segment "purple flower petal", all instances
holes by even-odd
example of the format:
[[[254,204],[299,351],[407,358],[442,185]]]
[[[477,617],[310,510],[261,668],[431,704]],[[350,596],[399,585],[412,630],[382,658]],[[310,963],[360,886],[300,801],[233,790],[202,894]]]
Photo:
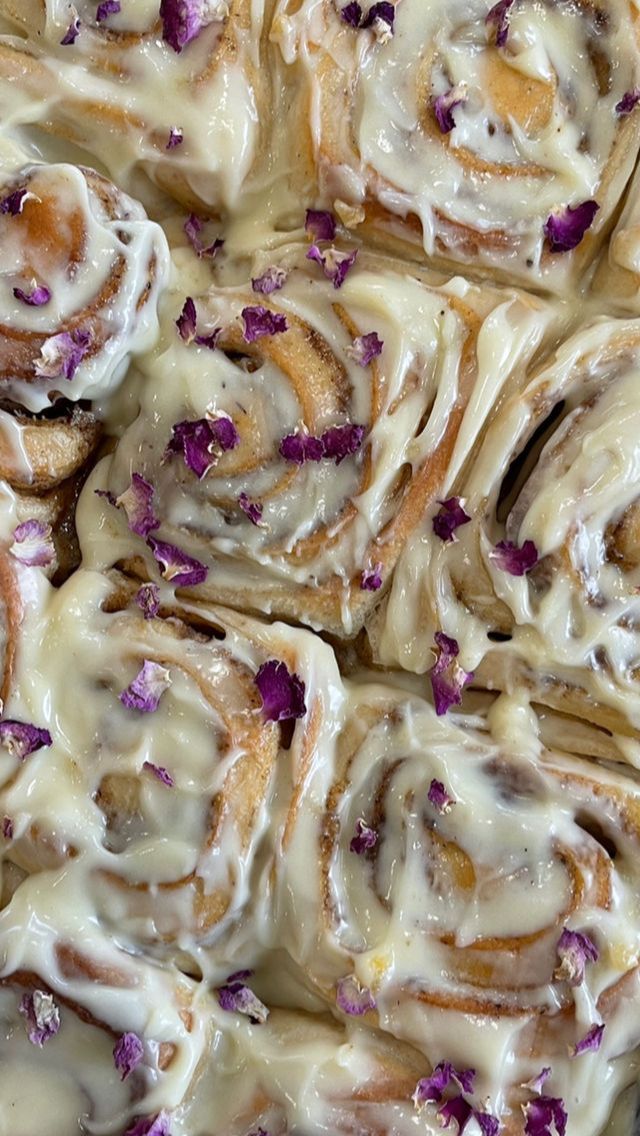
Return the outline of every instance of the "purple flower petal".
[[[49,567],[55,560],[56,554],[52,536],[52,530],[50,525],[34,519],[30,519],[19,524],[12,534],[14,543],[10,546],[9,551],[13,557],[25,566]]]
[[[7,840],[12,840],[14,835],[14,827],[12,818],[5,815],[2,822],[2,835]]]
[[[40,357],[35,364],[35,373],[40,377],[73,379],[76,371],[91,345],[91,334],[78,329],[70,332],[63,332],[46,339],[41,349]]]
[[[483,1136],[499,1136],[500,1128],[500,1123],[498,1119],[491,1114],[473,1109],[473,1115]]]
[[[261,306],[250,306],[243,309],[241,314],[244,322],[244,329],[243,336],[246,342],[250,343],[260,338],[286,332],[289,326],[285,315],[271,311]]]
[[[599,951],[594,942],[584,933],[572,931],[566,928],[562,932],[557,945],[557,952],[560,959],[560,965],[553,974],[559,980],[567,981],[571,986],[579,986],[584,980],[586,963],[595,962],[599,959]]]
[[[165,149],[169,151],[183,144],[184,138],[183,129],[176,127],[171,127],[169,133],[168,140]]]
[[[305,684],[296,674],[289,671],[285,663],[277,660],[271,660],[261,665],[255,677],[255,683],[262,699],[262,714],[267,721],[282,721],[302,718],[306,712],[305,697]]]
[[[510,11],[515,0],[499,0],[489,11],[485,19],[486,25],[493,25],[495,29],[495,41],[497,47],[504,47],[508,36]]]
[[[324,447],[321,439],[300,431],[286,437],[280,442],[279,453],[288,461],[301,465],[308,461],[320,461],[324,456]]]
[[[268,295],[281,289],[287,280],[288,274],[285,270],[277,266],[269,266],[262,275],[256,278],[252,278],[252,288],[254,292]]]
[[[376,1008],[375,1000],[370,990],[360,984],[355,976],[349,975],[338,981],[336,988],[336,1003],[339,1009],[351,1016],[361,1016]]]
[[[159,527],[160,523],[153,510],[154,489],[151,483],[134,471],[129,488],[116,499],[116,505],[124,509],[130,531],[144,538]]]
[[[421,1079],[418,1083],[412,1099],[415,1105],[419,1106],[429,1102],[440,1102],[447,1087],[455,1080],[462,1090],[468,1093],[472,1093],[476,1072],[473,1068],[459,1071],[449,1062],[440,1062],[434,1068],[430,1077]]]
[[[170,788],[174,787],[175,781],[173,777],[165,767],[159,766],[149,761],[144,761],[142,768],[147,771],[151,772],[157,779],[167,787]]]
[[[25,189],[27,188],[21,188],[12,192],[0,201],[0,214],[18,215],[22,213],[26,200],[32,199],[36,196]]]
[[[355,28],[360,26],[362,18],[362,9],[360,4],[355,0],[351,0],[340,11],[341,19],[346,23]]]
[[[141,1117],[136,1119],[133,1124],[126,1131],[124,1136],[170,1136],[170,1122],[168,1114],[164,1110],[154,1117]]]
[[[433,100],[433,109],[439,128],[443,134],[450,133],[456,125],[453,113],[455,108],[465,103],[467,99],[467,93],[466,84],[457,84],[444,93]]]
[[[430,785],[427,796],[430,803],[443,815],[451,811],[452,806],[457,802],[448,794],[443,783],[433,778]]]
[[[436,632],[435,637],[436,649],[436,662],[429,673],[433,692],[436,714],[440,716],[446,714],[450,706],[460,704],[462,700],[462,689],[473,677],[473,672],[465,672],[456,660],[459,653],[459,646],[456,640],[440,632]]]
[[[520,577],[530,571],[537,563],[539,559],[537,549],[533,541],[526,539],[521,548],[509,541],[500,541],[490,553],[490,557],[500,569],[514,576]]]
[[[538,1075],[534,1077],[521,1086],[524,1088],[535,1093],[540,1094],[544,1085],[551,1075],[551,1067],[543,1067]]]
[[[460,1094],[446,1101],[439,1110],[437,1114],[440,1120],[441,1127],[448,1128],[452,1120],[457,1124],[457,1133],[462,1135],[473,1112],[472,1107]]]
[[[28,1038],[31,1043],[41,1048],[57,1034],[60,1028],[60,1017],[58,1008],[54,1001],[52,995],[35,989],[33,993],[24,995],[19,1006],[19,1012],[26,1018]]]
[[[163,38],[176,53],[180,53],[188,44],[198,37],[204,28],[217,19],[221,19],[224,9],[208,2],[201,0],[161,0],[160,7],[160,14],[163,24]]]
[[[108,490],[98,489],[94,489],[94,494],[100,498],[107,500],[110,505],[117,508],[117,500],[115,494]]]
[[[111,15],[118,14],[121,10],[121,5],[120,0],[103,0],[98,6],[96,14],[96,22],[99,23],[103,22]]]
[[[64,36],[60,42],[62,46],[72,45],[75,41],[80,31],[81,22],[78,16],[76,15],[71,22]]]
[[[624,117],[631,114],[640,101],[640,88],[637,87],[625,93],[621,100],[615,105],[615,112],[618,117]]]
[[[194,214],[191,214],[185,223],[183,227],[191,245],[199,258],[208,258],[213,259],[225,243],[223,239],[216,237],[211,244],[207,246],[201,239],[201,234],[204,228],[204,222]]]
[[[562,1099],[542,1096],[535,1100],[529,1101],[523,1109],[525,1117],[525,1136],[565,1136],[566,1131],[567,1115]]]
[[[141,1063],[144,1055],[144,1046],[142,1040],[134,1032],[125,1032],[114,1045],[113,1054],[115,1066],[119,1073],[122,1081],[126,1080],[137,1066]]]
[[[336,231],[336,223],[331,211],[310,209],[306,211],[305,220],[305,232],[315,240],[325,240],[330,241],[334,238]]]
[[[375,331],[354,338],[352,346],[346,348],[346,353],[357,362],[360,366],[365,367],[369,365],[373,359],[380,355],[384,346],[384,344]]]
[[[560,253],[572,250],[580,243],[587,231],[591,226],[600,207],[596,201],[588,200],[574,207],[568,206],[560,212],[552,213],[544,224],[544,233],[549,242],[551,253]]]
[[[18,287],[13,287],[13,293],[14,297],[29,306],[39,307],[48,304],[51,299],[51,291],[44,285],[33,286],[32,291],[28,292]]]
[[[597,1024],[592,1026],[584,1037],[570,1051],[570,1056],[575,1057],[589,1051],[596,1051],[600,1048],[605,1027],[605,1024]]]
[[[153,619],[157,614],[160,606],[159,589],[157,584],[149,582],[142,585],[136,595],[135,600],[142,611],[145,620]]]
[[[471,521],[471,517],[467,514],[462,506],[462,499],[457,496],[439,502],[441,507],[438,513],[434,516],[432,524],[434,533],[442,540],[447,542],[455,540],[454,534],[457,528]]]
[[[361,590],[376,592],[382,585],[382,564],[378,562],[370,568],[363,571],[360,578],[360,586]]]
[[[219,1003],[223,1010],[246,1015],[255,1024],[263,1024],[269,1016],[269,1010],[243,982],[238,980],[239,976],[234,975],[221,987],[217,991]],[[239,972],[244,978],[245,972]]]
[[[13,756],[23,762],[28,756],[42,748],[46,748],[52,746],[52,738],[50,733],[47,729],[14,720],[7,719],[0,722],[0,744]]]
[[[128,709],[136,710],[145,713],[156,712],[161,697],[171,684],[170,671],[160,664],[145,659],[142,667],[138,674],[128,687],[119,696],[120,702]]]
[[[338,466],[346,457],[355,453],[362,447],[366,427],[347,423],[340,426],[332,427],[325,431],[321,437],[325,458],[333,459]]]
[[[180,315],[176,321],[176,326],[182,340],[188,344],[195,338],[197,317],[195,303],[191,297],[187,297],[185,301]]]
[[[254,525],[259,526],[263,513],[263,507],[260,503],[251,501],[247,494],[243,492],[239,496],[238,503],[245,514]]]
[[[349,845],[350,851],[358,855],[363,855],[376,846],[378,839],[378,834],[376,830],[368,826],[361,817],[356,821],[355,834]]]
[[[373,28],[377,39],[383,43],[390,39],[394,30],[395,8],[394,4],[383,1],[374,3],[360,25],[365,28],[369,27]]]
[[[150,537],[147,542],[159,566],[163,577],[178,586],[196,586],[204,582],[208,573],[208,568],[196,559],[189,556],[176,546]]]
[[[355,249],[350,253],[345,253],[332,247],[321,251],[318,246],[313,244],[306,254],[306,258],[315,261],[322,267],[325,277],[332,281],[334,288],[339,289],[343,284],[347,274],[355,262],[359,250]]]
[[[178,454],[183,457],[185,465],[201,480],[215,464],[221,454],[234,448],[239,444],[239,434],[233,422],[228,416],[221,415],[217,417],[207,417],[203,419],[182,421],[173,426],[171,438],[167,447],[167,454]]]

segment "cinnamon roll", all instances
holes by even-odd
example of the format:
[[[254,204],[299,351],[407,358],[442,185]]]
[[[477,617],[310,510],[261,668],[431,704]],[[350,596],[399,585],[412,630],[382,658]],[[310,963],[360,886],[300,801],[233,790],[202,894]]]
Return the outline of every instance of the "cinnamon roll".
[[[639,792],[638,780],[546,749],[538,739],[534,716],[517,703],[495,706],[490,715],[437,715],[427,703],[380,685],[352,686],[332,762],[319,753],[283,830],[276,868],[280,940],[339,1016],[377,1025],[421,1050],[433,1069],[448,1061],[450,1068],[476,1071],[471,1083],[457,1088],[470,1110],[485,1109],[504,1132],[519,1133],[532,1092],[525,1086],[547,1067],[546,1094],[565,1099],[573,1133],[598,1134],[619,1089],[634,1076],[633,1052],[640,1038],[629,1011],[640,996],[638,953],[633,913],[637,888]],[[437,1129],[437,1104],[445,1093],[417,1089],[416,1104]]]
[[[446,4],[413,0],[384,4],[279,0],[271,33],[302,89],[292,130],[302,137],[306,168],[316,173],[320,201],[333,204],[370,239],[411,258],[427,257],[539,288],[558,289],[581,278],[605,236],[638,154],[640,120],[633,112],[639,62],[636,12],[626,0],[598,3],[526,5],[514,0]]]
[[[90,484],[120,498],[136,475],[147,483],[158,531],[133,543],[126,511],[87,491],[82,506],[87,556],[105,566],[120,560],[153,578],[172,575],[155,550],[154,538],[172,543],[201,565],[195,595],[227,604],[287,617],[342,635],[355,633],[388,586],[401,549],[440,490],[465,407],[480,398],[483,417],[506,378],[518,374],[557,326],[547,306],[529,297],[482,290],[456,279],[445,285],[359,250],[322,245],[282,249],[278,261],[252,280],[278,279],[278,287],[266,295],[241,286],[213,289],[196,300],[177,296],[160,350],[150,357],[140,416],[121,439],[113,459]],[[84,513],[94,504],[101,518]]]

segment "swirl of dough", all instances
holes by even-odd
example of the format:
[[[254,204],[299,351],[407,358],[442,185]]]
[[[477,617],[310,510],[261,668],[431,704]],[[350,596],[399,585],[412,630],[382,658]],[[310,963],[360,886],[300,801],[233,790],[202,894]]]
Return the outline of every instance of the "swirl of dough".
[[[491,0],[442,4],[428,0],[403,0],[395,5],[393,35],[378,42],[371,29],[351,26],[334,0],[280,0],[272,33],[308,96],[298,101],[297,135],[306,139],[307,165],[316,171],[322,200],[346,202],[370,238],[415,259],[423,249],[432,258],[537,286],[561,288],[568,277],[575,280],[594,256],[634,166],[640,139],[638,117],[620,114],[619,102],[638,85],[639,63],[636,10],[627,0],[608,0],[599,4],[508,1],[502,4],[502,27],[490,17]],[[600,211],[576,251],[559,254],[544,237],[548,217],[589,201],[596,201]]]
[[[338,291],[298,248],[287,248],[280,259],[288,278],[280,290],[264,298],[241,287],[216,288],[196,301],[198,338],[215,337],[216,348],[182,342],[171,319],[159,351],[150,356],[141,414],[121,440],[103,486],[118,495],[125,490],[133,469],[153,484],[160,535],[210,568],[196,595],[222,603],[283,615],[342,635],[355,633],[388,585],[400,550],[439,491],[464,410],[475,391],[495,391],[538,347],[553,322],[546,304],[518,295],[481,290],[458,279],[443,285],[361,251]],[[126,519],[101,500],[101,522],[84,516],[83,527],[95,558],[102,533],[104,565],[132,558]],[[224,451],[212,441],[200,469],[182,448],[178,429],[217,428],[220,417],[231,420],[232,444]],[[286,328],[253,340],[244,325],[246,310],[262,311]],[[356,356],[358,344],[373,334],[379,351],[365,366]],[[507,356],[493,342],[503,324],[513,332]],[[311,456],[286,449],[293,444],[320,447]],[[343,451],[329,449],[335,435],[347,440]],[[156,570],[151,553],[146,551],[146,573]]]

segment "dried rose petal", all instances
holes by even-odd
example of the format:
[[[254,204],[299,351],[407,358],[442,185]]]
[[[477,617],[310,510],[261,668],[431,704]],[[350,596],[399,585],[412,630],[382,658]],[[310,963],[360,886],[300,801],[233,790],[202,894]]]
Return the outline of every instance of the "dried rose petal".
[[[29,293],[19,287],[13,287],[13,293],[14,297],[29,306],[40,307],[49,303],[51,299],[51,291],[46,285],[34,285]]]
[[[240,507],[245,514],[254,525],[259,526],[263,513],[263,507],[260,503],[251,501],[247,494],[243,492],[239,495],[238,502]]]
[[[64,36],[60,42],[62,46],[72,45],[75,41],[80,31],[81,22],[76,12]]]
[[[382,43],[387,42],[393,34],[394,29],[395,7],[392,3],[381,0],[381,2],[374,3],[360,25],[365,28],[370,27],[373,29],[377,39]]]
[[[249,343],[263,337],[282,333],[287,331],[289,326],[285,314],[274,312],[261,306],[250,306],[244,308],[241,313],[244,323],[243,338]]]
[[[306,211],[305,220],[305,232],[315,240],[325,240],[330,241],[334,238],[336,231],[336,223],[331,211],[310,209]]]
[[[457,1131],[459,1135],[463,1133],[466,1126],[473,1112],[472,1107],[460,1094],[446,1101],[439,1110],[437,1114],[442,1128],[448,1128],[452,1120],[458,1125]]]
[[[32,994],[25,994],[20,1002],[19,1011],[27,1020],[27,1031],[29,1040],[32,1044],[41,1048],[58,1033],[60,1026],[60,1017],[58,1008],[54,1001],[52,995],[35,989]]]
[[[605,1027],[605,1024],[596,1024],[591,1027],[587,1033],[570,1051],[570,1056],[575,1057],[589,1051],[596,1051],[600,1048]]]
[[[441,539],[447,542],[455,540],[454,534],[457,529],[471,520],[470,516],[466,513],[462,505],[462,499],[458,497],[452,497],[438,503],[441,507],[438,513],[434,516],[432,524],[434,533]]]
[[[364,426],[347,423],[340,426],[332,427],[325,431],[321,437],[324,451],[324,457],[335,460],[336,465],[340,464],[345,458],[357,452],[360,448],[364,438],[365,430]]]
[[[46,748],[52,746],[52,738],[50,733],[47,729],[14,720],[7,719],[0,722],[0,743],[13,757],[17,757],[20,761],[24,761],[28,756],[42,748]]]
[[[563,210],[550,215],[544,225],[544,233],[547,238],[551,253],[560,253],[572,250],[580,243],[587,231],[591,226],[600,207],[596,201],[588,200],[574,207],[568,206]]]
[[[119,696],[119,700],[126,708],[146,713],[156,712],[161,697],[171,684],[170,671],[160,664],[145,659],[142,667],[138,674],[128,687]]]
[[[440,1062],[434,1068],[431,1076],[420,1080],[413,1095],[413,1102],[418,1107],[428,1102],[440,1102],[446,1089],[454,1081],[467,1093],[473,1092],[473,1086],[476,1074],[475,1069],[468,1069],[459,1071],[449,1062]]]
[[[356,821],[355,834],[349,845],[350,851],[358,855],[362,855],[377,845],[378,838],[378,834],[376,830],[368,826],[361,817]]]
[[[196,559],[189,556],[177,547],[167,542],[160,541],[150,536],[147,542],[160,568],[162,577],[171,581],[177,586],[195,586],[203,583],[208,574],[208,568]]]
[[[452,806],[457,802],[448,794],[443,783],[433,778],[430,785],[427,796],[430,803],[443,815],[451,811]]]
[[[183,144],[184,138],[183,130],[178,127],[171,127],[169,133],[168,140],[165,149],[169,151]]]
[[[19,524],[12,534],[14,543],[10,546],[9,551],[12,556],[21,563],[26,566],[48,567],[55,561],[56,555],[51,526],[43,522],[34,519],[30,519]]]
[[[117,507],[117,500],[115,494],[108,490],[99,489],[95,489],[94,492],[95,495],[108,501],[113,507]]]
[[[113,1054],[115,1066],[119,1073],[122,1081],[126,1080],[137,1066],[141,1063],[144,1055],[144,1046],[142,1040],[134,1032],[126,1032],[117,1041],[113,1049]]]
[[[324,447],[321,439],[300,431],[284,437],[279,446],[279,453],[288,461],[301,465],[308,461],[320,461],[324,456]]]
[[[496,1116],[488,1113],[479,1111],[474,1109],[473,1114],[483,1136],[499,1136],[500,1128],[500,1123]]]
[[[12,818],[5,815],[2,822],[2,835],[7,840],[12,840],[14,835],[14,827]]]
[[[224,246],[224,240],[216,237],[210,245],[206,246],[201,239],[201,234],[204,228],[204,222],[194,214],[191,214],[185,223],[183,227],[191,245],[199,258],[214,258],[219,250]]]
[[[124,510],[130,531],[144,538],[159,527],[160,523],[153,510],[154,489],[151,483],[139,474],[134,472],[128,489],[116,498],[116,505]]]
[[[165,767],[159,766],[149,761],[144,761],[142,768],[145,770],[150,772],[169,789],[175,785],[175,780]]]
[[[217,417],[208,416],[203,419],[185,420],[172,426],[172,435],[167,447],[167,455],[178,454],[183,457],[185,465],[202,480],[217,461],[221,453],[235,448],[239,442],[239,435],[233,421],[227,416],[221,415]]]
[[[541,1096],[537,1099],[528,1102],[523,1108],[525,1119],[525,1136],[565,1136],[566,1131],[567,1115],[562,1099]]]
[[[433,109],[439,128],[443,134],[450,133],[456,125],[453,113],[455,108],[465,103],[467,99],[467,88],[466,83],[459,83],[452,87],[446,92],[436,97],[433,101]]]
[[[342,285],[349,271],[355,262],[359,250],[355,249],[350,253],[346,253],[332,247],[321,251],[318,246],[314,244],[308,250],[306,258],[315,261],[322,267],[325,277],[332,281],[334,288],[339,289]]]
[[[436,714],[440,716],[445,714],[451,706],[460,704],[462,700],[462,689],[473,677],[473,672],[465,672],[456,661],[459,651],[459,646],[456,640],[440,632],[435,632],[435,642],[437,647],[435,664],[429,673],[433,692]]]
[[[238,972],[238,974],[230,977],[225,984],[217,990],[219,1004],[225,1011],[239,1013],[247,1016],[255,1024],[263,1024],[269,1016],[269,1010],[258,998],[249,987],[239,980],[241,976],[245,977],[249,972]]]
[[[191,297],[187,297],[185,301],[180,315],[176,321],[176,326],[182,340],[188,344],[194,340],[196,333],[196,323],[197,317],[195,303]]]
[[[360,984],[355,976],[349,975],[338,981],[336,988],[336,1003],[339,1009],[351,1016],[361,1016],[376,1008],[375,999],[368,988]]]
[[[357,28],[360,26],[362,18],[362,9],[360,4],[355,0],[351,0],[340,10],[340,15],[342,20],[351,26]]]
[[[214,21],[224,19],[228,13],[228,4],[215,0],[160,0],[160,14],[163,24],[163,38],[178,55],[188,44],[198,37],[203,30]]]
[[[538,551],[533,541],[527,539],[520,548],[511,541],[502,541],[498,543],[489,555],[500,569],[514,576],[520,577],[530,571],[538,562]]]
[[[557,945],[557,952],[560,959],[560,965],[553,974],[557,979],[568,982],[572,986],[578,986],[584,981],[586,963],[598,961],[599,951],[594,942],[584,933],[572,931],[566,928],[562,932]]]
[[[21,188],[12,192],[0,201],[0,214],[18,215],[22,213],[26,200],[34,199],[35,195],[31,193],[25,188]]]
[[[91,333],[80,330],[69,332],[63,332],[49,338],[44,343],[41,349],[40,357],[35,364],[35,373],[40,377],[73,379],[75,373],[82,360],[89,350],[91,343]]]
[[[363,571],[360,578],[360,586],[361,590],[370,591],[378,591],[382,585],[382,564],[378,562],[370,568]]]
[[[384,344],[375,331],[354,338],[352,345],[346,348],[346,354],[357,362],[360,366],[365,367],[369,365],[373,359],[380,355],[384,346]]]
[[[158,613],[160,605],[160,592],[157,584],[149,582],[142,585],[135,596],[135,601],[141,609],[146,620],[154,618]]]
[[[103,22],[111,15],[118,14],[121,10],[121,5],[120,0],[102,0],[97,9],[96,16],[96,22],[99,23]]]
[[[631,90],[626,92],[620,101],[615,105],[615,112],[618,117],[624,117],[631,114],[640,101],[640,88],[636,87]]]
[[[168,1114],[164,1110],[154,1117],[141,1117],[136,1119],[133,1124],[126,1131],[124,1136],[170,1136],[170,1123]]]
[[[543,1067],[538,1075],[532,1078],[521,1086],[524,1088],[535,1093],[540,1094],[544,1085],[551,1075],[551,1067]]]
[[[255,677],[255,683],[262,699],[262,714],[267,721],[282,721],[302,718],[306,712],[305,697],[305,684],[296,674],[289,671],[285,663],[277,660],[271,660],[261,665]]]
[[[489,11],[485,19],[486,25],[493,25],[495,29],[495,41],[497,47],[503,47],[506,43],[508,35],[510,11],[515,0],[499,0]]]
[[[254,292],[268,295],[281,289],[287,280],[288,274],[284,269],[274,265],[268,267],[258,278],[252,278],[252,288]]]

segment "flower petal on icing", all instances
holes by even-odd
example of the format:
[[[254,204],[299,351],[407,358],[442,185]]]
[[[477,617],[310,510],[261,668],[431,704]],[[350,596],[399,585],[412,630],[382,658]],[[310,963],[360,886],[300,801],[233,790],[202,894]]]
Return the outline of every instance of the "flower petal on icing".
[[[365,367],[369,365],[373,359],[379,356],[383,350],[384,344],[375,331],[359,336],[355,337],[352,345],[346,348],[346,354],[357,362],[360,366]]]
[[[280,454],[288,461],[301,465],[308,461],[320,461],[324,456],[324,447],[321,439],[308,434],[301,430],[282,439],[279,448]]]
[[[228,14],[228,4],[214,0],[160,0],[160,14],[163,24],[163,38],[176,53],[180,53],[188,44],[198,37],[204,28],[216,20],[223,20]]]
[[[597,1051],[601,1046],[603,1034],[605,1029],[605,1024],[595,1024],[589,1029],[587,1033],[570,1051],[570,1056],[575,1057],[589,1051]]]
[[[268,295],[281,289],[284,285],[287,279],[288,275],[287,271],[277,266],[273,265],[267,268],[258,278],[252,278],[252,288],[254,292]]]
[[[368,569],[363,570],[360,579],[360,586],[361,590],[374,592],[380,589],[382,585],[382,564],[378,562]]]
[[[238,503],[245,514],[254,525],[259,526],[263,513],[263,508],[262,504],[250,500],[247,494],[243,492],[239,496]]]
[[[185,343],[189,343],[195,338],[196,330],[196,321],[197,317],[195,303],[191,297],[187,297],[184,302],[182,310],[176,322],[176,326],[181,338]]]
[[[378,839],[378,834],[376,830],[368,826],[361,817],[356,822],[355,833],[349,845],[350,851],[357,855],[363,855],[376,846]]]
[[[374,1009],[376,1004],[371,992],[367,987],[360,984],[355,976],[349,975],[338,981],[336,988],[336,1004],[343,1012],[351,1016],[361,1016]]]
[[[420,1080],[417,1085],[412,1098],[414,1103],[418,1107],[429,1102],[438,1102],[442,1099],[445,1089],[455,1080],[462,1090],[468,1093],[473,1092],[473,1086],[476,1074],[475,1069],[468,1069],[459,1071],[449,1062],[440,1062],[434,1068],[431,1076]]]
[[[347,423],[342,425],[330,428],[321,435],[324,452],[324,457],[335,460],[336,465],[340,464],[345,458],[357,452],[361,447],[364,438],[365,430],[364,426]]]
[[[485,19],[486,25],[492,25],[495,29],[495,38],[496,46],[503,47],[506,43],[508,35],[510,11],[515,0],[499,0],[489,11]]]
[[[14,835],[14,827],[12,818],[5,815],[2,821],[2,836],[7,840],[12,840]]]
[[[381,0],[381,2],[374,3],[369,10],[366,16],[361,22],[361,26],[365,28],[370,27],[372,28],[379,42],[383,43],[388,41],[394,33],[395,6],[387,0]]]
[[[125,1131],[124,1136],[170,1136],[170,1123],[168,1114],[164,1110],[153,1117],[143,1117],[137,1118],[131,1126]]]
[[[46,748],[52,746],[52,738],[50,733],[47,729],[14,720],[7,719],[0,722],[0,744],[13,756],[22,761],[35,752],[42,748]]]
[[[461,1095],[459,1095],[450,1099],[444,1103],[437,1113],[442,1128],[448,1128],[452,1120],[457,1124],[457,1133],[462,1134],[473,1112],[472,1107]]]
[[[132,1032],[126,1032],[117,1041],[113,1049],[113,1054],[115,1066],[119,1073],[122,1081],[126,1080],[137,1066],[141,1063],[144,1055],[144,1045],[138,1035]]]
[[[178,147],[184,142],[184,134],[182,129],[178,127],[170,127],[168,139],[165,149],[169,151]]]
[[[567,1115],[562,1099],[542,1096],[537,1099],[528,1102],[523,1108],[525,1119],[525,1136],[565,1136],[566,1131]]]
[[[459,653],[459,646],[456,640],[439,631],[435,633],[436,652],[436,662],[429,673],[433,692],[435,709],[438,716],[445,714],[451,706],[460,704],[462,699],[462,689],[473,677],[473,672],[465,672],[456,660]]]
[[[245,1015],[255,1024],[263,1024],[269,1016],[269,1010],[258,998],[249,987],[242,982],[237,980],[237,976],[232,976],[225,985],[218,988],[217,993],[219,1004],[225,1011],[239,1013]],[[244,975],[245,972],[238,972]]]
[[[473,1109],[473,1115],[483,1136],[499,1136],[500,1128],[500,1123],[497,1117],[489,1113],[480,1111]]]
[[[204,582],[208,573],[208,568],[196,559],[191,557],[175,546],[167,542],[160,541],[150,536],[147,542],[160,568],[163,577],[178,586],[195,586]]]
[[[498,543],[489,555],[500,569],[514,576],[520,577],[530,571],[538,562],[538,551],[533,541],[527,539],[520,548],[511,541],[502,541]]]
[[[562,210],[550,215],[544,225],[544,233],[549,243],[550,251],[555,254],[572,250],[580,243],[587,231],[591,226],[600,207],[595,200],[587,200],[574,207],[568,206]]]
[[[43,522],[33,519],[20,523],[13,532],[13,543],[8,550],[12,556],[21,563],[26,566],[48,567],[54,562],[56,555],[51,526]]]
[[[627,91],[619,102],[615,105],[615,112],[618,117],[624,117],[631,114],[640,101],[640,88],[636,87],[631,90]]]
[[[139,474],[133,472],[130,487],[116,499],[116,505],[125,511],[129,530],[145,539],[151,532],[158,528],[160,523],[153,510],[154,489],[151,483]]]
[[[430,803],[443,815],[451,811],[452,806],[457,802],[448,794],[443,783],[433,778],[430,785],[427,796]]]
[[[185,464],[201,480],[216,462],[221,453],[235,448],[239,442],[239,434],[232,420],[227,415],[209,416],[203,419],[185,420],[172,426],[172,435],[167,448],[167,454],[181,454]]]
[[[355,28],[360,26],[362,18],[362,9],[360,4],[355,0],[351,0],[340,11],[341,19],[346,23]]]
[[[58,1008],[51,994],[46,993],[36,989],[33,993],[24,995],[19,1006],[19,1011],[26,1019],[28,1038],[31,1043],[41,1048],[57,1034],[60,1028],[60,1017]]]
[[[126,708],[146,713],[156,712],[161,697],[171,684],[170,670],[155,662],[145,659],[142,667],[138,674],[132,682],[119,696],[119,700]]]
[[[465,511],[460,497],[452,497],[438,503],[442,506],[439,511],[433,518],[432,525],[434,533],[442,540],[447,542],[455,540],[454,534],[457,529],[472,519]]]
[[[98,6],[96,13],[96,22],[99,23],[103,22],[111,15],[118,14],[121,10],[121,5],[120,0],[103,0]]]
[[[152,773],[156,778],[168,788],[172,788],[175,784],[175,780],[166,768],[149,761],[144,761],[142,768],[147,771]]]
[[[306,211],[305,220],[305,232],[315,240],[325,240],[330,241],[334,238],[336,231],[336,223],[332,213],[326,210],[316,210],[310,209]]]
[[[551,1075],[551,1067],[543,1067],[539,1074],[520,1086],[534,1093],[540,1094],[544,1085]]]
[[[255,683],[262,699],[262,713],[267,721],[282,721],[302,718],[306,712],[305,697],[305,685],[298,675],[289,671],[285,663],[277,660],[271,660],[261,665],[255,677]]]
[[[557,979],[568,982],[572,986],[578,986],[584,981],[586,963],[598,961],[599,955],[598,948],[588,935],[564,928],[557,944],[557,952],[561,964],[553,974]]]
[[[456,125],[453,113],[455,108],[465,103],[467,99],[467,87],[465,83],[460,83],[433,99],[433,109],[440,131],[444,134],[450,133]]]
[[[246,307],[241,312],[244,323],[243,338],[249,343],[263,337],[282,333],[288,330],[288,324],[285,314],[277,313],[258,305]]]
[[[315,261],[322,267],[325,277],[332,281],[334,288],[339,289],[343,284],[347,274],[355,262],[359,250],[355,249],[350,253],[346,253],[332,247],[321,251],[318,246],[313,244],[306,254],[306,258]]]
[[[216,237],[210,245],[205,245],[201,238],[201,234],[204,228],[204,222],[194,214],[191,214],[183,226],[185,232],[194,250],[199,258],[208,258],[213,259],[225,243],[223,239]]]
[[[41,349],[40,357],[35,364],[35,372],[39,377],[72,379],[79,365],[89,349],[91,342],[90,333],[75,329],[72,333],[64,332],[48,338],[44,343]]]
[[[49,303],[51,299],[51,291],[46,285],[35,285],[29,293],[19,287],[13,287],[13,293],[14,297],[29,306],[40,307]]]
[[[76,11],[75,15],[72,19],[68,28],[60,42],[62,46],[72,45],[75,41],[80,31],[81,23]]]
[[[22,213],[26,200],[34,199],[35,195],[31,193],[25,188],[21,188],[13,191],[0,201],[0,214],[18,215]]]
[[[151,582],[142,584],[135,597],[135,601],[142,611],[143,615],[146,620],[154,618],[158,614],[160,603],[160,594],[158,585]]]

